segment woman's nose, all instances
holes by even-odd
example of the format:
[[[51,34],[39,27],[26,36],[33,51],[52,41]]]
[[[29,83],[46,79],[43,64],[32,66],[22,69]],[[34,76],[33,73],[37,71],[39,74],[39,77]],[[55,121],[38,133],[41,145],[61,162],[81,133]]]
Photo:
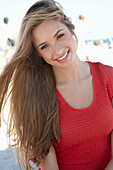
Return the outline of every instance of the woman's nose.
[[[62,52],[62,48],[60,44],[54,44],[53,47],[54,52],[57,54],[61,54]]]

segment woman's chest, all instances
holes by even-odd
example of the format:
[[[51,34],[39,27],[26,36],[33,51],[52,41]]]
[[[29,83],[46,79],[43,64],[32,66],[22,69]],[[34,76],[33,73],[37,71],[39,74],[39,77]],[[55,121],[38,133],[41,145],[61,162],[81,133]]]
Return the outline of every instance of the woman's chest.
[[[61,141],[68,143],[72,144],[75,143],[75,144],[92,139],[95,139],[101,136],[107,136],[112,131],[113,127],[113,110],[107,107],[106,108],[104,104],[101,108],[99,107],[98,106],[93,109],[82,112],[75,110],[77,111],[70,111],[70,109],[62,108],[61,107],[61,112],[59,109],[60,117],[60,123],[61,137]]]
[[[72,84],[66,85],[59,89],[60,92],[63,97],[68,104],[74,108],[80,109],[89,107],[93,101],[94,96],[94,92],[93,87],[92,77],[88,78],[84,81],[77,82]]]
[[[106,93],[103,89],[103,92],[95,91],[95,93],[93,101],[88,107],[80,109],[74,108],[68,104],[62,96],[61,96],[58,97],[59,113],[60,124],[61,134],[61,141],[63,141],[63,143],[67,142],[71,143],[75,142],[75,144],[76,144],[85,140],[87,141],[88,140],[97,138],[101,136],[105,136],[109,134],[113,128],[113,109],[111,103],[108,96],[106,96]]]

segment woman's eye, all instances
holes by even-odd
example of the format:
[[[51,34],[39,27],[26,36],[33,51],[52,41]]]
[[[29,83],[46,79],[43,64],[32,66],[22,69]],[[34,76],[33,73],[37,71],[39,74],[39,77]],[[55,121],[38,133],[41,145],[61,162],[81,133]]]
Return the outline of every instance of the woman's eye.
[[[59,39],[63,36],[65,35],[63,34],[59,34],[61,35],[58,35],[57,39]]]
[[[45,47],[46,49],[48,45],[45,45],[41,47],[41,50],[45,49]]]

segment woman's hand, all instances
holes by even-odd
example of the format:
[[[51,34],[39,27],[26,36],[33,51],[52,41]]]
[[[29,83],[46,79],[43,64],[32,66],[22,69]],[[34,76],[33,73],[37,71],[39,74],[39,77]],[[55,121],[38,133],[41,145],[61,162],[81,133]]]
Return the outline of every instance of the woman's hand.
[[[47,156],[42,162],[40,165],[41,170],[54,170],[52,169],[56,170],[59,170],[57,162],[56,154],[53,146],[51,146],[50,150]]]
[[[112,158],[109,163],[105,169],[106,170],[113,170],[113,158]]]

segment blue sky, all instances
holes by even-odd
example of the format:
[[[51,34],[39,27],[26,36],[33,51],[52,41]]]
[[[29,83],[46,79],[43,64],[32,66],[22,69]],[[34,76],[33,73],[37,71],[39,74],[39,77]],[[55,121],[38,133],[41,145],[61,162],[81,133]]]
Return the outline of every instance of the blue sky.
[[[93,33],[87,36],[87,39],[94,38],[92,39],[100,38],[113,37],[113,0],[57,0],[63,7],[67,15],[71,18],[72,18],[73,23],[75,24],[75,21],[78,20],[78,16],[81,14],[84,15],[85,19],[86,22],[91,25],[98,29],[96,33]],[[24,15],[27,10],[36,0],[17,0],[19,1],[13,0],[0,0],[0,24],[2,23],[3,19],[4,16],[9,17],[9,22],[10,24],[17,33],[19,29],[21,21]]]

